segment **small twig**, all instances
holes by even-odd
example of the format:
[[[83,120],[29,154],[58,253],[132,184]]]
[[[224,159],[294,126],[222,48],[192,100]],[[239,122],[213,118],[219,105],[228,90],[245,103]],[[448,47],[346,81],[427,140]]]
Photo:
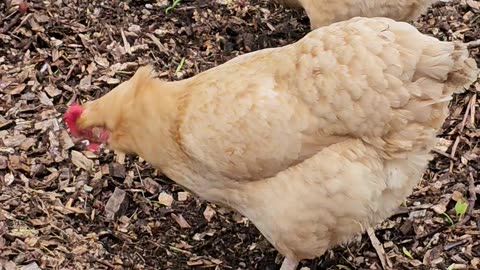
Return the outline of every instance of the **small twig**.
[[[94,261],[98,263],[102,264],[112,269],[116,269],[116,267],[112,264],[106,261],[95,258],[94,257]]]
[[[460,142],[460,136],[457,136],[453,145],[450,156],[452,160],[453,158],[454,160],[455,156],[459,142]],[[453,171],[454,163],[451,159],[450,164],[449,172],[452,173]]]
[[[23,25],[24,24],[34,15],[31,13],[28,14],[22,19],[20,23],[12,32],[14,33],[18,31],[18,29],[20,29]]]
[[[452,150],[450,156],[453,160],[455,157],[456,151],[459,143],[460,141],[460,136],[457,136],[453,145]]]
[[[442,226],[437,228],[433,230],[422,235],[418,236],[415,237],[415,240],[421,240],[425,238],[429,237],[435,234],[443,231],[449,228],[449,226],[448,225],[444,225]]]
[[[137,257],[139,258],[143,261],[144,265],[146,262],[142,255],[137,252],[135,252],[135,255],[139,256]]]
[[[121,32],[122,39],[124,44],[125,51],[130,55],[132,54],[131,48],[129,43],[125,35],[123,28],[120,28]]]
[[[344,255],[340,253],[340,256],[344,259],[347,264],[348,264],[353,268],[355,268],[355,265],[346,258],[343,256]],[[355,257],[348,246],[346,248],[349,255],[352,256],[353,259]]]
[[[445,246],[443,250],[446,251],[448,251],[456,247],[464,245],[466,243],[470,241],[466,239],[463,240],[454,242],[455,243],[451,243]]]
[[[135,168],[137,173],[140,180],[140,182],[143,188],[145,186],[143,180],[143,179],[140,172],[139,168],[136,162],[134,162]],[[141,190],[142,195],[145,199],[146,196],[145,195],[144,189]]]
[[[66,78],[65,76],[64,82],[67,82],[70,78],[74,69],[77,64],[77,62],[75,61],[73,61],[68,72],[67,73]]]
[[[399,215],[407,214],[411,212],[411,209],[407,207],[398,207],[395,211],[391,216],[391,217]]]
[[[2,22],[9,19],[18,13],[19,13],[18,9],[15,10],[5,17],[3,18],[1,22]],[[10,8],[8,7],[8,3],[7,6],[5,9],[5,10],[9,10]]]
[[[469,190],[468,207],[467,211],[465,214],[463,218],[460,222],[458,222],[456,226],[462,226],[466,224],[471,218],[476,201],[477,200],[475,183],[475,179],[472,172],[470,172],[468,177],[469,183],[469,187],[468,192]]]
[[[175,252],[179,253],[188,254],[186,255],[191,255],[192,253],[186,250],[181,249],[173,246],[169,246],[169,249]]]
[[[461,124],[460,131],[464,131],[463,130],[466,124],[468,117],[470,114],[470,113],[472,102],[474,102],[474,100],[473,96],[470,96],[470,99],[467,106],[463,119]]]
[[[470,117],[471,127],[475,128],[475,124],[476,110],[476,105],[477,95],[476,93],[472,96],[472,100],[474,100],[471,102]]]
[[[479,47],[480,45],[480,39],[478,40],[477,40],[466,43],[467,48],[471,49],[472,48]]]
[[[12,28],[19,20],[21,16],[19,13],[11,20],[11,22],[6,25],[2,30],[3,35],[4,34],[8,32],[10,28]]]
[[[143,178],[142,177],[139,169],[137,163],[134,163],[137,173],[142,185],[143,185]]]
[[[160,42],[158,38],[157,38],[153,35],[149,33],[146,33],[145,35],[150,38],[159,49],[162,53],[163,52],[167,51],[166,47]]]
[[[433,152],[437,154],[441,155],[454,161],[458,160],[457,159],[457,158],[451,156],[447,153],[437,149],[432,149],[432,153]]]
[[[391,269],[392,265],[391,261],[389,259],[386,255],[385,251],[382,245],[376,236],[374,231],[371,227],[367,229],[367,233],[373,246],[376,251],[382,265],[383,270],[384,269]]]

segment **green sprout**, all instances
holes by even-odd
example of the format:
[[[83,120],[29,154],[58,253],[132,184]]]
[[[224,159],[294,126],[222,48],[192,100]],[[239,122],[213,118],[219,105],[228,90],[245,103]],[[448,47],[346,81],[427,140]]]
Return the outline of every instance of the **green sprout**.
[[[183,57],[180,62],[176,69],[175,73],[177,74],[183,67],[185,62],[185,57]]]
[[[455,263],[453,263],[446,269],[448,270],[463,269],[465,269],[461,266],[463,265],[459,265]]]
[[[451,226],[454,226],[455,225],[454,222],[450,216],[446,213],[442,213],[443,216],[447,219]]]
[[[174,9],[181,1],[182,0],[174,0],[170,6],[165,9],[165,13],[167,14],[170,10]]]
[[[414,260],[414,259],[411,253],[404,247],[402,247],[402,250],[405,255],[412,260]]]

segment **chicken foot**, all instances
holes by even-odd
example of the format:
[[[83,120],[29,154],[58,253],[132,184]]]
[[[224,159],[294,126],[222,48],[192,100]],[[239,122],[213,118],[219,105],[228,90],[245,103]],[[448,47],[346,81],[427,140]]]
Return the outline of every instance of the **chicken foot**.
[[[296,270],[297,267],[299,263],[299,261],[295,259],[290,259],[292,258],[285,257],[285,258],[280,269],[281,270]]]

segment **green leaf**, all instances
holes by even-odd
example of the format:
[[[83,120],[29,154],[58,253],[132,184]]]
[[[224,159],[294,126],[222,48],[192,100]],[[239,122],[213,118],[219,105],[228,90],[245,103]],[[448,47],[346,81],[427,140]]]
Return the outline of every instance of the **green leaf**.
[[[454,270],[455,268],[455,264],[451,264],[447,269],[448,270]]]
[[[182,69],[185,62],[185,57],[183,57],[180,62],[176,69],[175,73],[177,73]]]
[[[414,260],[414,259],[410,252],[404,247],[402,247],[402,250],[405,255],[412,260]]]
[[[340,270],[351,270],[351,268],[347,267],[348,266],[338,264],[338,265],[335,266]]]
[[[453,226],[455,225],[454,222],[448,214],[444,213],[441,214],[448,220],[452,227]]]
[[[468,202],[466,202],[462,200],[458,200],[455,206],[455,211],[457,216],[463,216],[466,212],[469,205]]]

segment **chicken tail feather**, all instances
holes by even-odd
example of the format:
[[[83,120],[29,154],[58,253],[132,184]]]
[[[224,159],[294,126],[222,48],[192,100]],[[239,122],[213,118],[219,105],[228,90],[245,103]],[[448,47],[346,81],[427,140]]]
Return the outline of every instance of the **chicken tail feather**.
[[[466,45],[460,42],[455,42],[454,45],[455,47],[452,56],[454,63],[453,69],[449,72],[446,84],[444,89],[449,93],[461,93],[465,91],[478,77],[479,73],[475,60],[469,57],[468,52]]]

